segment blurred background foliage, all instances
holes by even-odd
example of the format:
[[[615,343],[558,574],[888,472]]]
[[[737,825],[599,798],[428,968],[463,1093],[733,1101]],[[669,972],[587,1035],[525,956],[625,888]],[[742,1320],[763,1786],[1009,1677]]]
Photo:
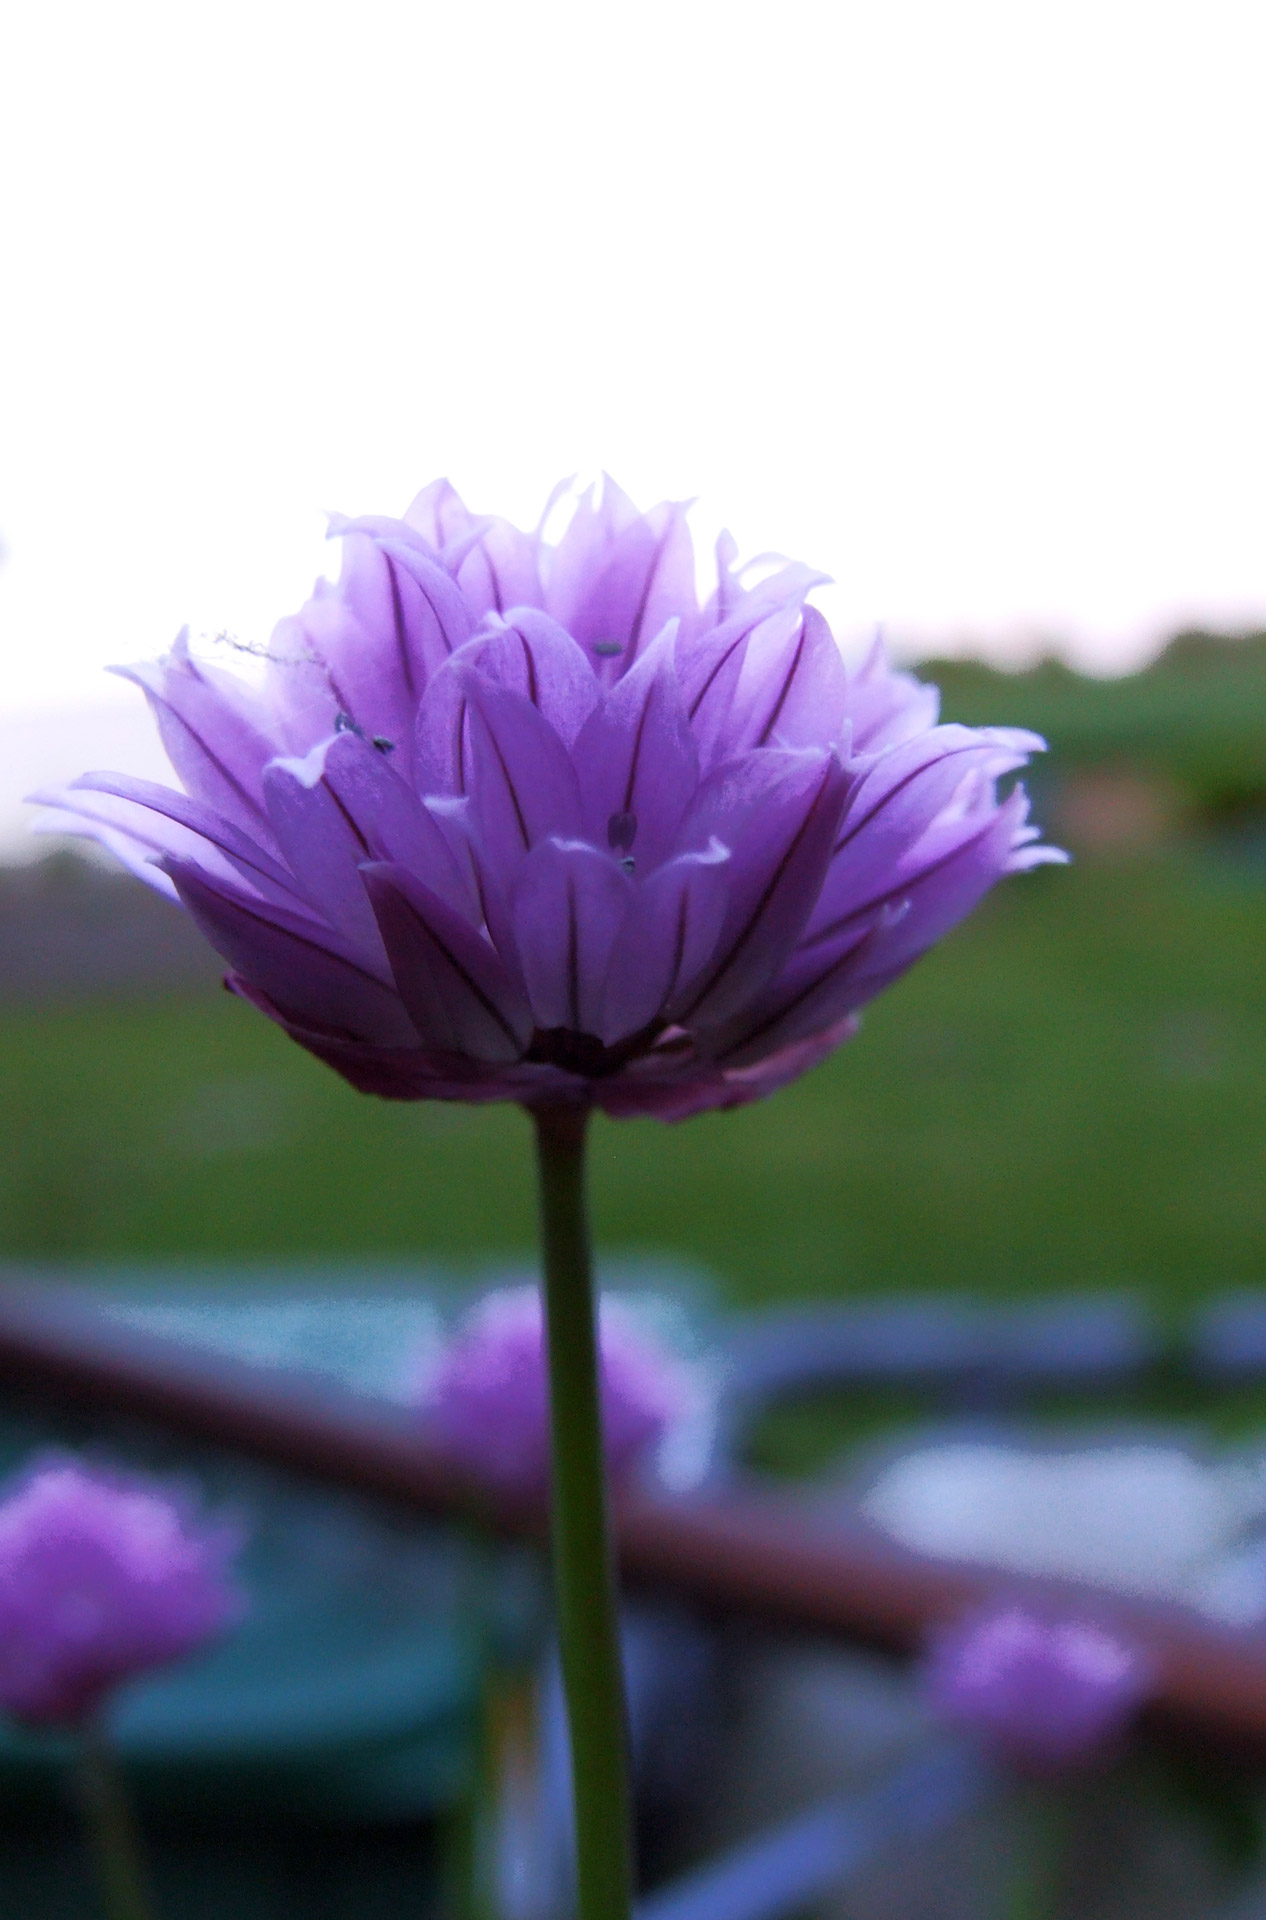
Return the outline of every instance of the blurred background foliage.
[[[949,718],[1036,726],[1052,743],[1034,785],[1038,816],[1077,855],[1074,866],[1015,878],[866,1015],[861,1035],[823,1068],[765,1105],[680,1126],[598,1122],[594,1152],[598,1232],[609,1249],[669,1250],[712,1267],[734,1300],[955,1287],[988,1296],[1100,1285],[1140,1287],[1164,1311],[1258,1278],[1266,1197],[1266,639],[1182,635],[1143,673],[1097,682],[1052,662],[1015,675],[968,662],[933,663]],[[64,853],[0,875],[0,1255],[11,1261],[415,1257],[455,1264],[527,1254],[534,1229],[528,1130],[517,1110],[388,1105],[357,1096],[247,1007],[216,989],[217,969],[179,914],[135,883]]]

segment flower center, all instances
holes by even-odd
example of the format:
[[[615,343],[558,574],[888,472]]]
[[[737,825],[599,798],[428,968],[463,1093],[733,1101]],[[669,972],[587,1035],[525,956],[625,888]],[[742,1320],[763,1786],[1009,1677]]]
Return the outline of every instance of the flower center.
[[[525,1057],[528,1061],[553,1065],[572,1073],[595,1079],[605,1078],[619,1071],[631,1060],[649,1051],[664,1028],[662,1020],[655,1019],[640,1031],[608,1047],[596,1036],[562,1027],[535,1031]]]

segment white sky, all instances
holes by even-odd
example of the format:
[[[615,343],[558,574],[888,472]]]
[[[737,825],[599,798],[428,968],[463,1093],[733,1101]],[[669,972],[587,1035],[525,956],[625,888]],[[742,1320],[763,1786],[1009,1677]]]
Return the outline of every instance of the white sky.
[[[0,744],[34,711],[94,697],[104,663],[159,653],[183,621],[262,638],[324,563],[322,510],[400,511],[418,484],[447,471],[476,506],[530,519],[556,476],[607,466],[640,501],[698,495],[701,531],[728,521],[745,549],[781,548],[837,576],[827,609],[850,637],[881,618],[901,643],[979,641],[1012,653],[1048,635],[1105,668],[1134,660],[1178,619],[1266,623],[1266,246],[1262,77],[1266,18],[1257,0],[881,0],[637,0],[423,0],[46,3],[9,11],[0,72],[0,534]]]

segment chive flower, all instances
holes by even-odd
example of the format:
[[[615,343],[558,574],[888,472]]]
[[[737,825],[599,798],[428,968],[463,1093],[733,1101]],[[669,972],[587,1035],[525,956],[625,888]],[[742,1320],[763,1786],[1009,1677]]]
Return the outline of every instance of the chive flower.
[[[475,1304],[463,1321],[426,1388],[420,1409],[431,1433],[458,1460],[491,1485],[503,1491],[542,1495],[549,1486],[550,1460],[549,1386],[541,1296],[535,1284],[492,1291]],[[604,1451],[608,1474],[616,1484],[627,1481],[650,1457],[667,1430],[690,1411],[694,1399],[684,1363],[648,1335],[621,1301],[603,1297],[599,1304],[599,1383]]]
[[[879,647],[853,670],[807,594],[822,577],[795,563],[739,568],[728,536],[718,544],[716,583],[701,603],[684,509],[668,503],[643,514],[610,481],[581,497],[557,541],[469,511],[446,481],[428,486],[401,519],[336,520],[343,571],[279,626],[253,674],[200,658],[183,635],[164,661],[123,670],[148,696],[180,788],[99,772],[39,798],[54,809],[44,826],[95,836],[154,886],[182,902],[228,965],[227,984],[360,1089],[393,1098],[568,1104],[667,1119],[754,1100],[815,1065],[855,1029],[857,1012],[961,919],[1002,875],[1062,856],[1038,843],[1021,787],[999,788],[1043,742],[1024,730],[937,725],[937,691],[889,665]]]
[[[1150,1666],[1142,1651],[1118,1632],[1086,1619],[1037,1612],[1019,1603],[997,1602],[970,1614],[934,1636],[924,1670],[926,1694],[939,1716],[982,1737],[1004,1757],[1021,1766],[1044,1771],[1072,1766],[1090,1759],[1124,1729],[1150,1691]]]
[[[0,1505],[0,1707],[29,1726],[79,1727],[91,1721],[119,1684],[177,1660],[217,1639],[240,1618],[245,1605],[229,1568],[240,1539],[232,1527],[198,1518],[186,1503],[155,1482],[92,1471],[68,1458],[39,1464]]]

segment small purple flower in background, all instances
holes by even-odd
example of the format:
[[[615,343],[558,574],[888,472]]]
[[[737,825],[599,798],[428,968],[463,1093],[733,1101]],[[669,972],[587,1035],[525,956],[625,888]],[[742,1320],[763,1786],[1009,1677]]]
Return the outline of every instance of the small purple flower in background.
[[[1081,1619],[1038,1614],[1018,1604],[998,1604],[976,1612],[934,1635],[924,1669],[925,1690],[938,1715],[981,1736],[1007,1759],[1024,1766],[1055,1770],[1086,1760],[1124,1729],[1148,1694],[1152,1675],[1143,1652],[1103,1626]]]
[[[492,1292],[477,1303],[467,1316],[427,1388],[423,1408],[428,1425],[442,1445],[488,1482],[507,1491],[544,1493],[550,1478],[549,1388],[541,1297],[534,1284]],[[600,1378],[604,1447],[609,1475],[619,1484],[647,1459],[668,1428],[689,1411],[692,1395],[688,1371],[678,1358],[650,1340],[619,1300],[600,1300]]]
[[[611,482],[582,497],[557,543],[469,511],[445,481],[428,486],[402,518],[339,522],[344,571],[280,626],[255,680],[197,659],[183,637],[163,662],[127,670],[148,696],[183,792],[100,772],[40,798],[57,810],[43,825],[96,837],[152,884],[183,902],[230,968],[228,984],[361,1089],[389,1097],[572,1103],[668,1119],[756,1099],[818,1063],[853,1030],[858,1011],[958,922],[1001,875],[1061,856],[1037,843],[1022,789],[996,790],[1043,742],[1021,730],[937,725],[937,691],[889,667],[878,648],[853,672],[807,594],[823,577],[790,563],[755,578],[722,538],[716,588],[700,606],[684,509],[666,504],[642,515]]]
[[[116,1685],[198,1650],[240,1619],[245,1604],[230,1575],[230,1562],[241,1541],[231,1526],[199,1522],[169,1491],[152,1482],[89,1471],[69,1459],[39,1465],[0,1506],[0,1706],[27,1724],[75,1727],[90,1721]]]

